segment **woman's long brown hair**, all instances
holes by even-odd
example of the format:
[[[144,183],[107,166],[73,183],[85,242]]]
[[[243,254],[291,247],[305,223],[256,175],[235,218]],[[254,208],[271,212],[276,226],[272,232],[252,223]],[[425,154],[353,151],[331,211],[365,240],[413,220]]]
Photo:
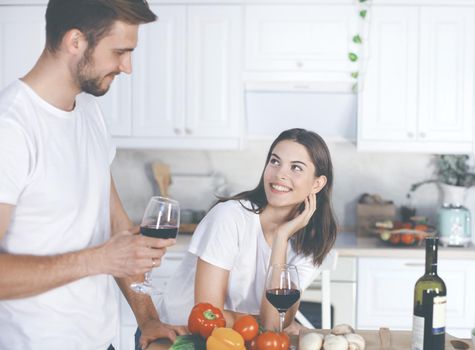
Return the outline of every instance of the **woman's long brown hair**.
[[[258,214],[262,212],[267,204],[267,199],[265,193],[263,176],[266,167],[269,161],[275,147],[280,141],[289,140],[299,143],[305,147],[315,167],[315,177],[324,175],[327,179],[327,183],[316,195],[316,210],[306,227],[295,233],[291,240],[291,244],[293,248],[298,254],[302,254],[308,256],[312,255],[314,264],[320,265],[333,246],[336,239],[337,227],[331,203],[331,195],[333,184],[333,168],[331,160],[330,153],[326,144],[320,136],[314,132],[298,128],[283,131],[273,142],[269,150],[263,172],[257,187],[252,190],[243,192],[228,198],[221,198],[218,202],[224,202],[228,200],[247,200],[251,202],[252,208],[243,207],[248,210]]]

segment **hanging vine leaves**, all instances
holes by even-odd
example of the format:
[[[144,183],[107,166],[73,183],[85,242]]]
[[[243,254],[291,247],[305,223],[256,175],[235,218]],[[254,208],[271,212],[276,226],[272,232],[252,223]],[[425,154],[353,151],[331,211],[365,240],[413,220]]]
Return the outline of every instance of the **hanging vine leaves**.
[[[348,55],[349,58],[351,62],[356,62],[358,59],[358,55],[352,52],[351,51]]]
[[[363,39],[361,33],[356,33],[352,38],[353,43],[359,46],[359,48],[355,49],[355,52],[348,52],[348,59],[353,63],[358,62],[356,61],[361,61],[360,58],[358,55],[362,52]],[[368,11],[372,0],[356,0],[359,8],[357,12],[358,16],[364,25],[367,21]],[[358,92],[358,86],[362,77],[362,76],[358,70],[350,72],[351,78],[355,80],[352,88],[353,92]],[[361,68],[361,62],[359,64]]]
[[[354,43],[361,44],[362,42],[361,36],[358,34],[354,36],[352,40]]]

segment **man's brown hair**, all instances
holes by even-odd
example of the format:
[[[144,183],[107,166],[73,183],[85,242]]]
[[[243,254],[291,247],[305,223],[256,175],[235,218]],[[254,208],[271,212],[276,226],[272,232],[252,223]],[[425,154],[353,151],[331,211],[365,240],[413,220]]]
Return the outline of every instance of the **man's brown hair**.
[[[100,39],[107,35],[113,24],[117,20],[132,24],[141,24],[155,21],[157,17],[150,9],[145,0],[50,0],[47,7],[46,14],[46,46],[49,51],[55,52],[58,48],[65,33],[72,29],[79,29],[85,36],[89,46],[89,50],[95,47]]]

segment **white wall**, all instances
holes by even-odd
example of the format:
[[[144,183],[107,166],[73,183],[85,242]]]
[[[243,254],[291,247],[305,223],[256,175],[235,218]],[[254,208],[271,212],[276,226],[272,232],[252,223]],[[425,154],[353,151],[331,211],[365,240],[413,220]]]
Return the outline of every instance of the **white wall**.
[[[185,199],[182,203],[184,208],[189,207],[206,209],[213,200],[211,193],[204,191],[205,179],[202,185],[181,175],[190,174],[205,174],[215,171],[222,172],[228,180],[230,192],[234,193],[255,187],[260,176],[270,142],[260,141],[250,141],[242,151],[187,151],[165,150],[118,150],[113,166],[113,174],[125,208],[134,221],[139,221],[149,196],[158,193],[151,171],[150,164],[159,160],[170,165],[172,174],[182,174],[176,176],[170,192],[176,197]],[[340,225],[349,227],[356,225],[356,201],[362,193],[380,194],[383,198],[393,200],[398,207],[404,203],[406,193],[412,184],[432,177],[431,155],[413,154],[359,153],[353,143],[339,142],[329,144],[333,160],[335,177],[333,203]],[[419,188],[414,197],[414,203],[419,209],[418,214],[433,217],[441,199],[438,187],[432,183]],[[186,179],[191,182],[187,186]]]

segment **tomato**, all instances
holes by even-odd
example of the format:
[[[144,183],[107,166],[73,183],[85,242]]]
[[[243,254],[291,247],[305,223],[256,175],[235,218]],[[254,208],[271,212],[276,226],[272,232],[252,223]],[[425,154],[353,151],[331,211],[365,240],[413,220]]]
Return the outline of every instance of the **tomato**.
[[[280,349],[283,350],[288,350],[290,346],[290,339],[287,333],[283,332],[282,331],[279,335],[281,339],[281,345]]]
[[[266,331],[258,336],[256,342],[257,346],[257,350],[281,350],[281,338],[279,334],[274,332],[268,331]]]
[[[390,239],[390,243],[393,244],[399,244],[400,242],[400,234],[395,233],[397,234],[392,234]]]
[[[279,333],[267,331],[258,336],[256,341],[257,345],[257,350],[289,350],[290,341],[289,336],[283,332]]]
[[[248,342],[246,342],[246,349],[249,350],[258,350],[257,347],[257,337]]]
[[[414,244],[415,240],[415,238],[414,234],[410,233],[405,233],[401,235],[401,242],[405,244],[406,245],[410,245]]]
[[[246,315],[237,319],[233,327],[234,330],[241,334],[245,341],[250,341],[257,336],[259,331],[259,327],[258,323],[254,317],[250,315]]]

